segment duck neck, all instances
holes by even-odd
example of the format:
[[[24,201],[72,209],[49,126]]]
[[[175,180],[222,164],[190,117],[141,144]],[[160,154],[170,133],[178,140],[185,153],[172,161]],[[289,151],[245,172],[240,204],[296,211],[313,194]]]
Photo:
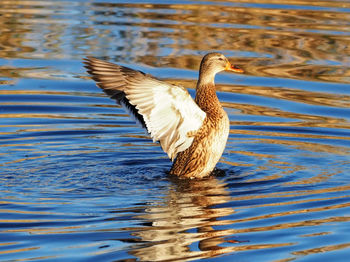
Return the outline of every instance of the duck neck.
[[[222,107],[220,103],[216,94],[215,86],[213,77],[211,81],[200,81],[204,79],[199,78],[196,89],[196,95],[195,100],[199,107],[205,112],[209,115],[216,115],[218,114],[222,111]]]

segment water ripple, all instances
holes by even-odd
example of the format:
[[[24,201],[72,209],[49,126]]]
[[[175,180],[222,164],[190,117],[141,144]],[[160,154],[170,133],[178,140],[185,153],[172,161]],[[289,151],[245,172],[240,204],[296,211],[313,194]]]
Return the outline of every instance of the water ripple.
[[[350,209],[350,134],[349,47],[350,4],[345,1],[299,1],[277,2],[273,0],[255,1],[137,1],[129,2],[95,1],[9,1],[3,0],[0,10],[0,53],[0,233],[0,256],[2,261],[54,260],[75,261],[186,261],[197,260],[220,261],[235,260],[239,261],[348,260]],[[201,55],[211,50],[220,51],[245,70],[245,75],[219,74],[216,78],[218,95],[229,116],[231,128],[226,150],[212,177],[196,181],[181,181],[168,175],[171,164],[158,145],[152,142],[145,131],[138,127],[119,106],[105,96],[86,75],[81,60],[89,54],[150,73],[166,81],[187,87],[193,96]]]

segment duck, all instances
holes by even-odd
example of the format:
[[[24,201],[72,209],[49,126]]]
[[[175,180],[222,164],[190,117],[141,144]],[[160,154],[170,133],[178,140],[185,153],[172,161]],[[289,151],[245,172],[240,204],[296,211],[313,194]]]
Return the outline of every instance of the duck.
[[[217,73],[224,71],[228,71],[236,73],[244,73],[243,69],[233,64],[221,53],[212,52],[207,54],[202,58],[199,68],[199,75],[196,87],[196,92],[194,100],[184,87],[168,83],[146,73],[92,57],[88,57],[84,59],[85,68],[97,85],[111,98],[116,100],[117,104],[121,105],[141,126],[145,128],[154,142],[159,142],[161,147],[173,163],[169,173],[179,178],[200,179],[209,176],[215,168],[225,149],[230,129],[229,119],[217,96],[214,80]]]

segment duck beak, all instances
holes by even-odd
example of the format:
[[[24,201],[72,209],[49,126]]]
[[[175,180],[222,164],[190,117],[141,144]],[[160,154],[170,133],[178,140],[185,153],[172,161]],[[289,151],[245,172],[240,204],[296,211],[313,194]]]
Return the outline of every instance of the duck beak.
[[[242,73],[245,71],[237,66],[233,65],[229,62],[227,62],[225,69],[227,71],[232,71],[238,73]]]

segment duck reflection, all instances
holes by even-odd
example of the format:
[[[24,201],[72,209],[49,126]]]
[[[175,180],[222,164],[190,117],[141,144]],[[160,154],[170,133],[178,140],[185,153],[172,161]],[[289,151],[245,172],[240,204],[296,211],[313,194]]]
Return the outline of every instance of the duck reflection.
[[[217,207],[218,204],[223,204],[229,201],[231,198],[225,184],[214,177],[211,177],[204,180],[173,180],[167,195],[163,197],[159,203],[151,204],[147,207],[144,214],[137,217],[148,222],[146,226],[141,228],[132,234],[137,238],[136,242],[141,243],[128,252],[142,261],[148,261],[189,260],[206,257],[213,257],[226,252],[233,252],[232,248],[228,249],[219,245],[225,242],[231,243],[237,241],[231,240],[225,240],[225,236],[231,235],[234,229],[224,230],[218,230],[214,227],[230,224],[227,220],[218,219],[234,213],[233,208]]]

